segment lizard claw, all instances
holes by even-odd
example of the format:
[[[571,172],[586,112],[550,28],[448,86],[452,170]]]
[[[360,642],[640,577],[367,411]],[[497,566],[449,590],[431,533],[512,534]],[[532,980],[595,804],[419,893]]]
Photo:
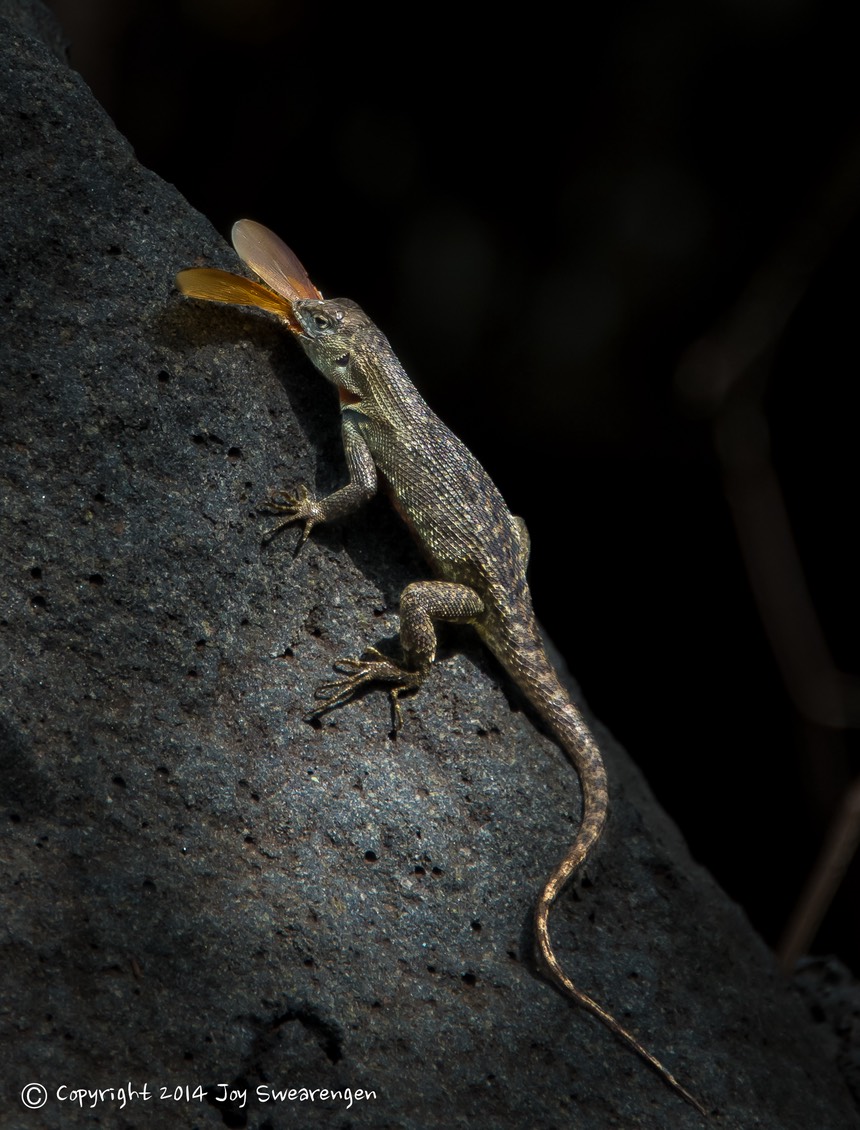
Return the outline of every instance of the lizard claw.
[[[389,689],[395,729],[401,729],[402,723],[399,696],[405,691],[414,690],[424,678],[421,672],[408,670],[389,659],[375,648],[369,648],[364,657],[358,658],[347,657],[338,659],[333,665],[333,669],[344,677],[323,683],[316,689],[315,698],[322,703],[308,717],[313,718],[345,704],[363,687],[375,682],[392,684]]]
[[[285,490],[279,490],[261,505],[264,509],[285,515],[283,520],[263,535],[263,540],[268,541],[289,525],[297,521],[305,523],[296,549],[296,553],[304,545],[314,525],[323,518],[319,502],[309,490],[306,484],[300,484],[296,489],[296,493],[292,494]]]

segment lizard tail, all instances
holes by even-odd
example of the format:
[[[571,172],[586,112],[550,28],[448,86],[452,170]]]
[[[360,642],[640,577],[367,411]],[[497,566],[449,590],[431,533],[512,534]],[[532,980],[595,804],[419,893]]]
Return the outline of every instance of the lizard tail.
[[[584,864],[602,832],[608,811],[608,794],[605,769],[599,750],[590,730],[576,707],[569,701],[563,711],[550,709],[549,720],[576,768],[580,778],[583,796],[583,816],[579,830],[569,850],[548,879],[537,901],[534,921],[539,961],[551,981],[578,1004],[594,1015],[620,1039],[656,1071],[667,1085],[707,1118],[707,1111],[662,1062],[645,1048],[615,1017],[575,984],[562,968],[554,952],[549,932],[549,916],[552,905],[573,875]]]
[[[576,871],[582,867],[602,834],[608,811],[608,792],[605,766],[598,746],[580,711],[571,701],[547,658],[535,628],[526,639],[519,639],[515,648],[500,649],[497,654],[529,701],[548,724],[577,771],[583,795],[583,816],[578,832],[567,853],[549,877],[538,899],[534,920],[539,964],[552,983],[598,1019],[657,1072],[668,1086],[706,1117],[707,1110],[676,1078],[666,1066],[649,1051],[603,1007],[575,984],[562,968],[554,952],[549,932],[549,915],[552,906]]]
[[[636,1037],[618,1022],[616,1018],[585,992],[575,985],[559,964],[552,947],[548,927],[548,917],[553,898],[546,895],[557,873],[556,871],[542,893],[537,905],[535,915],[535,924],[540,960],[553,983],[576,1002],[603,1022],[605,1026],[652,1067],[667,1085],[696,1109],[703,1117],[709,1117],[706,1108],[685,1088],[665,1065],[642,1045]]]

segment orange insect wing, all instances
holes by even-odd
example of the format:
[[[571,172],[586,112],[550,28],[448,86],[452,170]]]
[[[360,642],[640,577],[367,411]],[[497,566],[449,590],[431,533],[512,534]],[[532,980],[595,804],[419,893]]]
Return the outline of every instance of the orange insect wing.
[[[235,222],[232,231],[232,241],[236,251],[245,264],[249,267],[279,294],[292,301],[305,298],[321,299],[322,295],[312,282],[298,258],[282,240],[267,228],[257,222],[245,219]]]
[[[179,290],[188,297],[237,305],[257,307],[277,315],[288,322],[291,328],[298,331],[298,326],[293,315],[290,300],[257,282],[214,268],[191,268],[179,272],[176,277],[176,284]]]

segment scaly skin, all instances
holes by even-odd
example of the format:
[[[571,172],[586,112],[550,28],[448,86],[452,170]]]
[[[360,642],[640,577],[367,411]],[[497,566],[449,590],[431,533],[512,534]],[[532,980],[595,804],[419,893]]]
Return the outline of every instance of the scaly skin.
[[[372,649],[362,658],[340,660],[334,667],[340,676],[317,690],[318,714],[346,703],[361,687],[377,682],[387,684],[399,725],[398,695],[421,685],[436,654],[436,620],[472,624],[562,746],[578,773],[583,793],[583,819],[573,844],[547,881],[536,904],[535,927],[539,963],[552,983],[597,1017],[658,1072],[665,1082],[704,1115],[706,1110],[650,1052],[608,1012],[575,985],[561,967],[552,948],[548,926],[550,908],[574,873],[583,866],[604,831],[608,804],[606,773],[599,748],[579,709],[570,700],[547,657],[537,629],[526,579],[530,540],[523,520],[510,514],[496,486],[469,450],[430,410],[400,365],[385,336],[351,300],[323,300],[292,253],[265,227],[243,220],[234,227],[234,242],[242,258],[286,300],[281,311],[272,295],[260,300],[248,280],[203,269],[184,272],[177,279],[182,290],[197,297],[262,306],[279,315],[321,373],[340,390],[343,438],[350,483],[319,500],[302,484],[293,495],[281,490],[267,505],[283,516],[273,533],[292,522],[303,522],[302,543],[316,524],[342,517],[369,499],[381,484],[412,532],[436,579],[409,584],[402,594],[400,611],[403,663],[396,663]]]

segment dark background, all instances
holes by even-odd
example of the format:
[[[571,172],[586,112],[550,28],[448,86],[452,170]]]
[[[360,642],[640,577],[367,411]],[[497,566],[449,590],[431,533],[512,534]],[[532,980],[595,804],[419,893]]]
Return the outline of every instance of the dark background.
[[[795,710],[758,615],[725,496],[708,398],[692,395],[683,362],[695,342],[726,323],[741,300],[753,338],[759,330],[769,348],[742,389],[763,387],[772,453],[814,606],[838,668],[857,671],[857,271],[860,231],[853,207],[860,188],[856,48],[845,5],[809,0],[674,0],[501,10],[403,5],[398,13],[264,0],[54,0],[71,44],[71,58],[147,166],[172,183],[225,234],[242,215],[267,223],[293,247],[326,294],[355,297],[383,328],[429,401],[486,465],[533,535],[532,578],[538,614],[570,664],[594,712],[627,746],[700,859],[747,911],[767,940],[775,945],[847,786],[860,770],[855,733],[803,721]],[[860,968],[860,861],[855,859],[813,946]]]

